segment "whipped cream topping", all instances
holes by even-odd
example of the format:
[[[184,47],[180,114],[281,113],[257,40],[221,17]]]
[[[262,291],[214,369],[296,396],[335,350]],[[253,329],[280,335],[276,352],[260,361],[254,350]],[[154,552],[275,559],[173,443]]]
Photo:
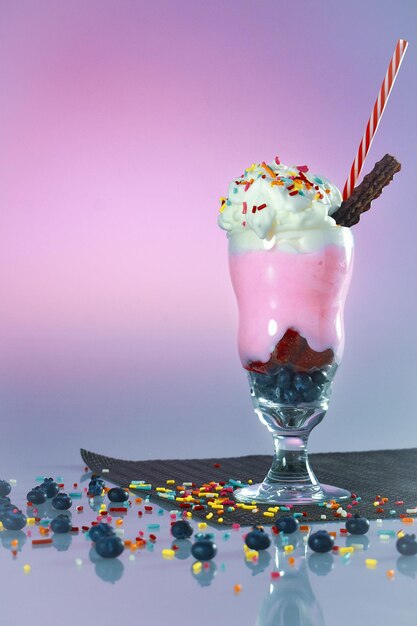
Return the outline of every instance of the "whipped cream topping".
[[[277,246],[284,250],[295,252],[307,252],[328,243],[339,243],[342,229],[330,215],[341,205],[342,197],[339,189],[326,178],[310,173],[307,166],[284,166],[277,157],[273,163],[254,164],[247,168],[242,176],[232,181],[226,198],[221,198],[219,226],[228,232],[228,236],[238,242],[237,248],[251,249],[268,248]]]

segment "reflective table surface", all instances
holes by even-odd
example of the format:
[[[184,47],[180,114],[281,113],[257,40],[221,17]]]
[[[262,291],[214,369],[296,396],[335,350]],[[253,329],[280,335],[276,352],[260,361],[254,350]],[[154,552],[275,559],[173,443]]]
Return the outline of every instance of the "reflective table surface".
[[[259,555],[257,560],[248,560],[245,554],[243,536],[250,528],[213,527],[199,528],[202,520],[190,519],[195,534],[188,540],[174,540],[170,533],[170,522],[184,513],[173,507],[164,507],[154,501],[137,503],[133,494],[128,514],[111,512],[111,523],[122,538],[136,544],[136,538],[142,536],[146,543],[142,548],[126,547],[119,559],[100,558],[83,528],[98,519],[101,505],[113,506],[106,497],[89,499],[85,493],[91,474],[74,465],[38,473],[64,482],[63,491],[82,494],[80,498],[74,497],[71,509],[72,523],[79,531],[63,535],[41,534],[39,522],[16,532],[1,530],[0,536],[1,625],[16,626],[58,623],[62,626],[88,623],[106,625],[137,623],[160,626],[167,624],[195,625],[224,624],[250,626],[313,626],[363,624],[414,626],[417,622],[417,557],[400,556],[395,547],[397,531],[414,532],[415,522],[405,524],[398,520],[372,521],[370,531],[361,537],[341,534],[344,522],[310,524],[310,533],[323,528],[337,534],[335,544],[340,548],[353,547],[353,552],[316,554],[306,544],[308,532],[272,535],[270,527],[264,526],[272,540],[271,547]],[[19,476],[0,476],[4,479],[15,478],[10,499],[29,516],[46,520],[60,513],[52,508],[49,501],[34,512],[32,507],[27,507],[26,494],[37,483],[38,474]],[[197,532],[212,533],[218,550],[214,560],[196,567],[190,549]],[[34,547],[31,540],[52,537],[52,543]],[[163,558],[162,550],[174,548],[172,559]],[[76,506],[83,506],[83,512],[77,512]],[[146,511],[145,506],[152,506],[152,511]]]

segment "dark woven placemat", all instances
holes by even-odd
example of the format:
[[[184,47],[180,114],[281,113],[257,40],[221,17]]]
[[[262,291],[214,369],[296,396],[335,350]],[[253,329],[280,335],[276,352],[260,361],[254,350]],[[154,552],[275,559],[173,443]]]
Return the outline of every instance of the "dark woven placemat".
[[[371,519],[382,518],[394,518],[406,513],[406,509],[417,507],[417,448],[412,449],[310,454],[311,464],[318,478],[321,482],[348,489],[359,497],[360,501],[349,510],[353,513],[357,512]],[[134,480],[143,480],[153,485],[150,492],[134,492],[139,496],[149,496],[162,507],[179,510],[182,503],[175,501],[167,502],[158,497],[155,487],[167,487],[167,480],[172,479],[179,485],[186,481],[199,487],[206,483],[233,480],[261,482],[270,468],[271,456],[260,455],[226,458],[136,461],[121,460],[81,449],[81,456],[92,472],[115,484],[126,487]],[[260,504],[258,513],[240,509],[222,514],[223,526],[237,523],[244,525],[273,523],[273,519],[262,516],[268,507]],[[316,505],[294,506],[292,512],[305,512],[304,521],[319,521],[324,513],[329,521],[336,519],[332,510]],[[212,509],[193,510],[193,516],[206,520],[206,516]],[[388,498],[387,502],[375,507],[376,498]],[[216,510],[212,519],[208,522],[216,524]],[[403,500],[403,504],[395,503]],[[343,503],[345,509],[348,503]]]

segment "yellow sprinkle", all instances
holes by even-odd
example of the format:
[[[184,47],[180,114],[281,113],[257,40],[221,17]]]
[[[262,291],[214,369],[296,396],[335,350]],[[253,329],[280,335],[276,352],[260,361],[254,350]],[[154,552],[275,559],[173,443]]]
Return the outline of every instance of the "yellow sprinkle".
[[[250,550],[250,549],[246,551],[245,557],[247,561],[251,561],[258,558],[259,554],[259,552],[255,550]]]
[[[377,559],[369,559],[369,558],[365,560],[365,564],[367,568],[376,568],[378,562]]]
[[[287,554],[292,553],[294,549],[294,546],[290,544],[291,545],[288,545],[284,546],[284,552]]]
[[[404,531],[401,530],[397,532],[397,537],[399,538],[404,536],[405,535]]]
[[[192,518],[192,513],[189,511],[187,511],[186,516],[188,518]]]
[[[373,506],[375,507],[379,506],[379,502],[377,501],[375,502],[373,502]]]
[[[168,479],[166,482],[166,484],[175,484],[175,480],[171,479]]]
[[[198,562],[195,562],[192,566],[193,572],[196,574],[200,573],[202,570],[202,564],[199,560]]]
[[[164,559],[170,560],[174,559],[175,555],[175,551],[172,549],[163,549],[162,551],[162,555]]]
[[[274,517],[274,513],[272,512],[267,511],[263,513],[263,516],[271,518],[272,517]]]
[[[27,520],[27,525],[34,525],[35,523],[35,518],[33,517],[28,517]]]
[[[338,549],[338,554],[343,555],[345,554],[354,552],[354,548],[352,547],[342,547]]]
[[[246,482],[248,482],[248,484],[253,484],[253,481],[254,480],[250,479]]]
[[[23,569],[24,573],[29,574],[31,570],[31,566],[29,564],[25,564],[23,567]]]
[[[213,513],[211,512],[206,515],[206,519],[211,519],[213,517]]]
[[[274,506],[276,507],[270,507],[269,506],[268,511],[275,513],[277,513],[279,510],[279,506]]]
[[[219,517],[217,521],[218,521],[219,524],[223,523],[223,518],[221,517]]]
[[[162,487],[157,487],[156,490],[158,492],[166,492],[166,488]]]
[[[3,525],[1,521],[0,522],[0,531],[4,530],[3,529]]]
[[[198,523],[198,528],[202,530],[207,528],[207,523],[203,522],[199,522],[201,523]]]

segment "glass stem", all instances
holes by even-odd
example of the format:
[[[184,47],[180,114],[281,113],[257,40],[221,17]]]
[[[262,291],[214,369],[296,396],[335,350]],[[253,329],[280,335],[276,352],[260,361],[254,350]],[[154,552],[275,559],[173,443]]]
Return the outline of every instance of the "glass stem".
[[[275,452],[271,468],[264,482],[275,485],[281,483],[291,488],[305,487],[309,486],[319,488],[319,483],[310,466],[308,456],[307,447],[309,432],[300,436],[285,436],[273,434]]]

